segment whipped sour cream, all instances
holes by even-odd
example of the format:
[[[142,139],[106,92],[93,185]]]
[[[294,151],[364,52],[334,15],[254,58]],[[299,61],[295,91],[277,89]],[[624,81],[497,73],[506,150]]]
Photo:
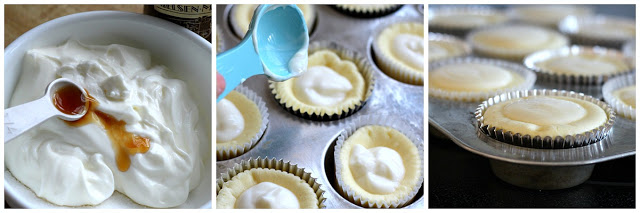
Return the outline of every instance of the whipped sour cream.
[[[105,46],[87,45],[71,40],[59,46],[29,50],[24,57],[22,73],[9,105],[14,106],[39,98],[49,82],[61,77],[70,79],[80,84],[99,104],[96,109],[126,123],[126,131],[150,140],[150,146],[147,152],[129,155],[130,165],[126,171],[120,171],[116,162],[117,153],[104,127],[94,122],[75,127],[59,119],[51,119],[11,141],[5,144],[5,165],[12,174],[38,196],[55,204],[68,206],[97,205],[109,198],[116,190],[142,205],[161,208],[177,206],[185,202],[191,190],[199,184],[203,163],[198,148],[200,141],[196,128],[198,121],[198,110],[183,81],[167,78],[168,68],[151,64],[150,52],[117,44]]]
[[[236,201],[235,206],[236,209],[298,209],[300,206],[296,196],[289,190],[279,185],[269,182],[262,182],[247,189],[240,195]]]
[[[403,179],[405,174],[405,170],[402,159],[398,152],[386,147],[375,147],[368,149],[358,143],[352,148],[349,165],[356,183],[365,190],[374,194],[386,194],[393,193]]]
[[[393,40],[392,50],[395,55],[409,66],[415,69],[420,70],[424,70],[424,39],[418,36],[409,34],[400,34],[395,36]]]
[[[332,69],[325,66],[314,66],[309,68],[306,72],[297,78],[295,84],[294,91],[297,97],[307,103],[318,106],[332,106],[344,100],[348,92],[352,90],[353,86],[348,79],[342,76]]]
[[[224,99],[217,103],[216,114],[217,114],[216,131],[216,142],[227,142],[232,140],[242,133],[244,129],[245,125],[244,117],[235,105],[231,101]]]

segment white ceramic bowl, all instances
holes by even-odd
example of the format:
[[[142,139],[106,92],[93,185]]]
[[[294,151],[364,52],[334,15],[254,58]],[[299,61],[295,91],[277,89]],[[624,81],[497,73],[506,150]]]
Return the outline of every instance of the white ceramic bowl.
[[[167,21],[153,17],[134,13],[111,11],[95,11],[70,15],[55,19],[38,26],[27,32],[14,41],[5,49],[4,80],[4,107],[7,108],[14,89],[19,78],[24,54],[28,50],[36,48],[59,45],[69,39],[76,39],[86,44],[105,45],[116,43],[148,50],[151,52],[153,62],[165,65],[171,69],[170,77],[180,79],[187,82],[191,96],[198,106],[200,118],[198,125],[203,138],[200,149],[202,153],[204,168],[199,186],[190,193],[186,202],[176,208],[211,208],[211,109],[211,87],[212,59],[211,43],[185,28],[179,26]],[[4,174],[5,200],[10,206],[20,208],[65,208],[50,203],[37,197],[33,192],[15,179],[5,167]],[[99,205],[88,208],[146,208],[133,202],[129,198],[115,191],[111,197]]]

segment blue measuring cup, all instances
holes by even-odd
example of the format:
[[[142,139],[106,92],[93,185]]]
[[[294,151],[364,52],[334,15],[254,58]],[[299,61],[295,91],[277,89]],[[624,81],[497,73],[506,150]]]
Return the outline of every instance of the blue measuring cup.
[[[276,81],[283,81],[299,75],[307,69],[308,59],[308,47],[309,39],[308,30],[302,13],[298,7],[292,4],[284,5],[274,5],[267,4],[258,6],[254,12],[249,29],[242,41],[235,47],[218,55],[216,59],[216,70],[224,77],[226,84],[225,90],[217,97],[217,102],[221,100],[238,85],[250,77],[259,74],[265,74],[270,79]]]

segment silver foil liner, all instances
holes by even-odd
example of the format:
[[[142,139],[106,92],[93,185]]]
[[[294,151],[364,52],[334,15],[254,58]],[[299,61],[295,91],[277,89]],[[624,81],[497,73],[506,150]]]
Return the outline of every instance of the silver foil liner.
[[[598,31],[604,29],[589,29],[581,33],[582,30],[588,26],[594,24],[619,25],[631,25],[635,26],[635,20],[618,17],[601,15],[596,15],[594,16],[586,16],[582,17],[570,16],[559,22],[558,29],[561,33],[568,35],[571,39],[572,43],[584,45],[599,46],[604,46],[614,48],[619,48],[628,40],[634,37],[626,38],[605,38],[589,34],[589,32]]]
[[[370,8],[364,7],[367,5],[344,4],[337,4],[331,7],[335,8],[338,11],[344,14],[355,17],[366,18],[372,18],[384,16],[393,13],[399,9],[404,5],[398,4],[389,4],[384,7],[374,8]]]
[[[471,46],[464,41],[452,35],[445,34],[439,33],[429,33],[428,36],[428,40],[429,42],[436,41],[441,41],[445,42],[452,43],[460,47],[462,51],[462,54],[458,55],[451,56],[439,59],[434,59],[432,62],[430,57],[429,62],[430,63],[451,58],[454,58],[468,56],[472,51]]]
[[[358,104],[344,108],[340,114],[329,114],[317,112],[303,112],[299,109],[294,109],[293,105],[287,102],[279,96],[276,87],[277,82],[269,80],[269,87],[277,102],[289,112],[297,116],[307,119],[321,121],[338,120],[350,116],[362,108],[372,94],[375,86],[375,78],[373,74],[374,73],[372,65],[367,61],[365,57],[357,52],[348,49],[332,41],[316,41],[309,44],[308,50],[310,55],[316,51],[327,50],[334,52],[343,60],[353,61],[364,80],[366,89],[363,100]]]
[[[476,125],[478,130],[492,138],[497,140],[518,146],[543,149],[549,149],[572,148],[584,146],[601,141],[607,137],[613,126],[616,116],[614,111],[609,105],[590,96],[571,91],[559,90],[549,90],[543,89],[541,90],[528,90],[508,92],[494,97],[482,102],[475,111]],[[602,108],[606,113],[608,118],[606,122],[595,129],[579,134],[552,137],[550,136],[530,135],[525,135],[515,132],[508,131],[484,124],[484,114],[489,107],[502,102],[527,96],[558,96],[574,98],[590,102]]]
[[[429,87],[429,96],[450,100],[463,101],[479,101],[506,92],[520,90],[531,89],[536,81],[536,75],[530,70],[520,64],[502,60],[494,59],[471,57],[467,57],[465,58],[456,58],[440,61],[430,64],[429,69],[430,72],[444,66],[455,64],[476,63],[492,65],[512,71],[524,78],[524,82],[511,88],[506,88],[498,90],[490,91],[466,92],[450,91]]]
[[[249,170],[255,168],[263,168],[272,169],[289,173],[301,178],[304,181],[314,190],[318,200],[318,208],[326,208],[325,203],[326,199],[324,196],[325,191],[322,188],[321,184],[317,180],[317,178],[313,178],[310,173],[305,171],[304,168],[298,167],[297,165],[281,159],[262,157],[255,158],[251,158],[247,160],[243,160],[227,170],[227,172],[220,174],[216,181],[216,196],[223,187],[224,183],[232,179],[232,178],[246,170]]]
[[[600,85],[609,79],[620,75],[624,75],[632,72],[631,65],[620,51],[612,49],[596,46],[591,47],[573,45],[573,46],[556,49],[538,51],[527,56],[524,60],[524,65],[528,68],[535,71],[538,77],[538,81],[548,83],[558,84],[567,86],[570,85]],[[577,55],[582,54],[591,54],[619,59],[625,63],[629,69],[614,73],[601,75],[580,75],[560,74],[542,68],[537,65],[537,63],[545,61],[555,57]]]
[[[485,27],[507,23],[508,19],[505,13],[501,10],[496,9],[492,7],[484,6],[441,6],[437,7],[430,7],[428,15],[429,25],[429,32],[438,32],[463,37],[472,30]],[[503,19],[493,24],[484,25],[464,26],[466,27],[458,26],[453,26],[445,24],[431,21],[438,16],[454,15],[452,14],[465,14],[488,15],[497,15]]]
[[[240,93],[253,102],[257,106],[261,116],[262,121],[259,129],[257,133],[248,141],[238,145],[228,146],[220,146],[216,144],[216,160],[225,160],[236,157],[243,154],[251,149],[260,139],[264,133],[267,127],[268,123],[268,118],[269,114],[266,107],[265,103],[256,93],[244,86],[240,85],[234,89],[234,90]]]
[[[613,92],[621,88],[634,85],[636,84],[636,77],[635,73],[617,77],[609,80],[603,85],[602,89],[602,93],[604,98],[607,103],[611,105],[618,115],[620,115],[625,118],[630,119],[635,121],[636,117],[636,109],[624,103],[613,95]]]
[[[423,142],[421,138],[407,122],[396,119],[386,114],[380,115],[365,115],[357,118],[347,123],[344,130],[340,134],[337,139],[334,151],[334,158],[337,184],[336,189],[342,196],[351,202],[360,206],[368,208],[400,208],[411,203],[424,182],[424,174],[422,173],[424,166],[423,164],[419,170],[420,175],[419,179],[423,181],[418,182],[413,186],[412,190],[399,200],[388,202],[383,202],[379,201],[375,202],[366,199],[355,193],[350,186],[343,182],[341,169],[342,165],[340,158],[340,152],[346,140],[356,131],[362,127],[370,125],[376,125],[390,127],[400,132],[409,138],[416,147],[420,158],[420,163],[424,162],[424,152]]]

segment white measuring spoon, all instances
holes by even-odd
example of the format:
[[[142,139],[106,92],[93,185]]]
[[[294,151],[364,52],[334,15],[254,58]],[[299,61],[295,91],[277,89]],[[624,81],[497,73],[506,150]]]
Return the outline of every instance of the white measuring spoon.
[[[88,108],[87,104],[88,100],[86,91],[82,87],[68,79],[60,78],[51,82],[47,87],[45,94],[42,98],[10,108],[4,110],[4,139],[5,143],[20,135],[30,129],[38,125],[44,121],[52,117],[56,117],[68,121],[74,121],[83,117],[87,112]],[[81,112],[75,112],[71,114],[64,113],[57,108],[55,104],[54,96],[57,91],[66,86],[71,86],[81,91],[83,97],[81,97],[84,102],[84,106]]]

